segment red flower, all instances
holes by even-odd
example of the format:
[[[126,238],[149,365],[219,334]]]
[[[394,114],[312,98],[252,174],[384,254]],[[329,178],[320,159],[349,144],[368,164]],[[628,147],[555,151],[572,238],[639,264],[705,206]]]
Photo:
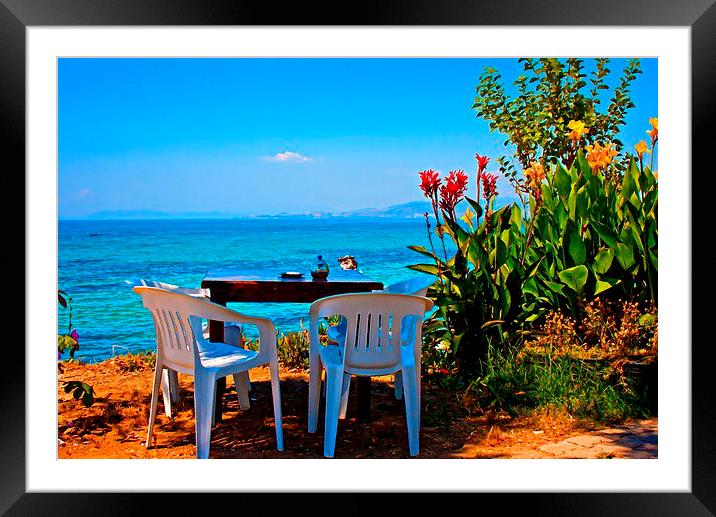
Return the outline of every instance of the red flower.
[[[485,169],[490,160],[490,158],[486,156],[482,156],[476,153],[475,156],[476,159],[478,164],[478,174],[482,173]]]
[[[483,194],[486,200],[489,201],[491,197],[497,195],[496,185],[497,175],[489,173],[485,173],[482,177],[483,189]]]
[[[441,183],[441,181],[437,172],[431,169],[419,172],[421,180],[420,188],[424,193],[426,197],[432,199],[435,195]]]
[[[457,170],[455,171],[450,171],[445,183],[446,184],[440,187],[440,206],[443,211],[453,211],[458,202],[460,201],[467,189],[468,176],[461,170]]]

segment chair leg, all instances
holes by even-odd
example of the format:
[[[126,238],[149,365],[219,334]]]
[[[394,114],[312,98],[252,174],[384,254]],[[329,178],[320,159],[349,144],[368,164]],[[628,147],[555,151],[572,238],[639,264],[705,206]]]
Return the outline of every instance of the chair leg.
[[[403,385],[402,372],[399,371],[394,374],[394,396],[396,400],[401,400],[403,397]]]
[[[159,391],[164,369],[160,363],[155,364],[155,373],[153,383],[150,405],[150,411],[147,435],[145,444],[146,448],[150,447],[152,433],[157,411]]]
[[[321,367],[319,356],[316,353],[315,360],[314,357],[309,357],[309,389],[308,412],[308,432],[313,433],[317,432],[318,412],[320,401]]]
[[[275,424],[276,429],[277,451],[283,451],[284,447],[282,423],[281,396],[280,391],[280,383],[278,363],[277,357],[270,362],[270,371],[272,392]]]
[[[330,369],[326,368],[326,382],[327,386],[324,443],[324,457],[333,457],[334,455],[337,432],[338,420],[340,409],[340,402],[343,380],[343,371],[340,369]]]
[[[351,373],[343,373],[343,384],[341,388],[341,409],[338,414],[338,418],[342,420],[346,417],[346,413],[348,412],[348,395],[350,395],[351,387]]]
[[[212,397],[213,397],[214,405],[215,406],[217,402],[216,400],[217,388],[216,383],[214,383]],[[213,428],[216,424],[216,412],[214,411],[211,416],[211,427]]]
[[[171,418],[172,415],[171,410],[172,397],[171,396],[171,375],[170,377],[171,370],[163,367],[162,372],[161,389],[163,398],[164,406],[164,411],[167,418]]]
[[[416,456],[419,452],[419,441],[420,419],[418,385],[416,377],[416,371],[412,368],[407,368],[402,370],[407,427],[410,456]]]
[[[250,401],[248,391],[248,371],[242,371],[244,372],[237,373],[233,375],[236,390],[239,401],[239,406],[241,410],[248,410],[250,407]]]
[[[214,394],[216,379],[213,373],[198,370],[195,371],[194,384],[195,427],[196,435],[197,459],[205,459],[209,457],[211,430],[211,425],[214,412]]]
[[[169,377],[169,382],[172,402],[179,403],[181,399],[179,388],[178,375],[177,371],[173,370],[170,370]]]

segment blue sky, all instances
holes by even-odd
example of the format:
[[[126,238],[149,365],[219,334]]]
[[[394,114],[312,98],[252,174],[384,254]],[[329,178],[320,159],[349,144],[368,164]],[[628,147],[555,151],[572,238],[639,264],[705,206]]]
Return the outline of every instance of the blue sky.
[[[493,65],[510,84],[521,68],[515,59],[405,59],[308,59],[101,59],[63,58],[59,60],[59,143],[59,218],[81,217],[103,210],[217,211],[235,213],[261,213],[352,210],[367,207],[381,207],[421,199],[416,172],[430,167],[444,172],[461,167],[474,176],[476,152],[494,157],[504,154],[503,135],[489,133],[487,122],[477,118],[471,108],[482,68]],[[622,140],[630,150],[640,139],[647,139],[648,118],[657,116],[657,59],[642,59],[642,73],[633,84],[632,97],[637,107],[629,112]],[[625,60],[613,59],[611,84],[617,80]],[[498,190],[506,194],[509,186],[498,182]]]

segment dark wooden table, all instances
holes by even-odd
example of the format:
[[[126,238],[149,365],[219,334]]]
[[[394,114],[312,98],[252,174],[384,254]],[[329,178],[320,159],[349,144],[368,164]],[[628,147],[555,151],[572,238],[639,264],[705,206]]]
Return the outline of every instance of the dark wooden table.
[[[300,279],[289,279],[281,278],[281,271],[227,270],[210,270],[202,280],[201,287],[210,289],[210,299],[215,303],[225,305],[230,302],[264,302],[311,303],[321,298],[338,294],[365,292],[383,289],[383,284],[372,280],[357,271],[337,269],[331,270],[326,280],[314,281],[308,271],[304,272],[304,277]],[[370,408],[370,377],[358,377],[358,418],[362,421],[368,421]],[[217,383],[215,411],[216,423],[221,421],[222,407],[221,402],[226,384],[225,378],[221,378]],[[224,336],[223,322],[209,321],[209,341],[223,342]]]

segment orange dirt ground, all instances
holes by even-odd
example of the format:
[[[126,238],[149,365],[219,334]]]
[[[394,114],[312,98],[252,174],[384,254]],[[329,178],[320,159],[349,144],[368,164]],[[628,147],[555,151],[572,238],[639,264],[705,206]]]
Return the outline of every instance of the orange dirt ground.
[[[423,414],[420,441],[420,458],[610,458],[614,457],[655,458],[657,454],[657,420],[633,421],[611,429],[564,415],[537,415],[515,418],[482,410],[475,401],[438,387],[425,378],[423,385]],[[182,400],[175,409],[176,413],[171,420],[164,415],[161,396],[152,447],[146,449],[145,442],[153,367],[129,362],[119,356],[98,364],[67,363],[58,380],[81,380],[95,387],[95,404],[87,409],[58,385],[58,458],[195,458],[192,377],[179,375]],[[268,369],[251,370],[251,409],[240,412],[232,378],[224,395],[224,418],[212,431],[210,458],[322,458],[323,405],[319,416],[319,432],[310,435],[306,430],[308,377],[304,372],[281,371],[281,382],[285,451],[277,452]],[[355,420],[355,386],[352,390],[347,419],[339,423],[336,458],[408,458],[403,401],[394,400],[392,377],[374,378],[372,386],[372,421],[362,425]]]

